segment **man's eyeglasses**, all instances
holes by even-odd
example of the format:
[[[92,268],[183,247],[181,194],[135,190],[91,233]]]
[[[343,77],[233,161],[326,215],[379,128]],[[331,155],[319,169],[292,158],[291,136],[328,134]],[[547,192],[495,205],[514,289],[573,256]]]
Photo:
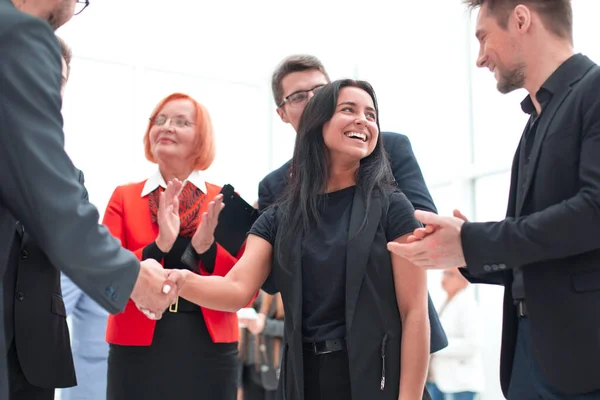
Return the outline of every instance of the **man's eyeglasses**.
[[[74,15],[79,15],[84,9],[88,7],[90,3],[89,0],[77,0],[76,3],[75,12],[74,10]]]
[[[169,121],[175,125],[176,127],[181,128],[188,127],[194,124],[182,117],[175,117],[169,118],[162,114],[150,119],[153,125],[160,126],[166,125]]]
[[[320,85],[308,90],[300,90],[293,93],[285,97],[282,102],[278,106],[278,108],[282,107],[286,102],[290,104],[291,107],[296,107],[304,104],[308,101],[310,92],[316,93],[320,89],[326,85]]]

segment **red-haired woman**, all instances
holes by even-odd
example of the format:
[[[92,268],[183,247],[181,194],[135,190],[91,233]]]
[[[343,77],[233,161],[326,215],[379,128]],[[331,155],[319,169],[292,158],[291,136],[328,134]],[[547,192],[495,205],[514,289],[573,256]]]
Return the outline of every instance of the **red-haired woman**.
[[[208,211],[209,203],[220,193],[221,187],[203,181],[201,172],[211,165],[215,154],[212,124],[208,111],[191,97],[176,93],[162,100],[152,113],[144,139],[146,158],[159,166],[157,172],[145,181],[116,187],[102,221],[114,235],[121,240],[123,246],[135,252],[140,259],[153,258],[162,263],[166,269],[184,268],[203,275],[225,275],[237,261],[236,255],[230,254],[213,240],[214,224],[201,217]],[[205,309],[180,298],[158,321],[148,318],[130,301],[123,313],[108,317],[107,340],[109,345],[107,400],[156,399],[175,399],[180,400],[204,398],[215,400],[236,398],[238,321],[236,314]]]

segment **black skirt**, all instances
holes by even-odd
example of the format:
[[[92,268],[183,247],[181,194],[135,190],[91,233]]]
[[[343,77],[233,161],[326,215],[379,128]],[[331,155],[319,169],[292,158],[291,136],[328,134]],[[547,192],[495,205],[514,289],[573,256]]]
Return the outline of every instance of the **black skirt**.
[[[167,311],[157,323],[151,346],[129,346],[109,345],[107,400],[162,400],[166,399],[189,400],[209,399],[214,400],[235,400],[237,396],[237,382],[238,352],[237,343],[213,343],[205,324],[202,312],[198,308],[197,312],[184,312],[172,313]]]

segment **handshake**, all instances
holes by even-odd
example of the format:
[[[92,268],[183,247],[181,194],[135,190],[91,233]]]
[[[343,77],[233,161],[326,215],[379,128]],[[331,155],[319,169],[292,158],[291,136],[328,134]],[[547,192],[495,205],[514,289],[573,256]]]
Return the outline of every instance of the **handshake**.
[[[185,281],[188,271],[182,270],[173,270],[165,269],[156,261],[152,259],[148,259],[141,262],[139,275],[136,282],[130,297],[139,309],[150,319],[157,320],[161,318],[163,313],[170,305],[174,304]]]

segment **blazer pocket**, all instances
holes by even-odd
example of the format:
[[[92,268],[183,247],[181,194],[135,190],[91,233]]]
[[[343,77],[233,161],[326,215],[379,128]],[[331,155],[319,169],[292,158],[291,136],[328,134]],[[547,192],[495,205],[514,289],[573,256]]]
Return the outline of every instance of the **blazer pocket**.
[[[51,312],[55,314],[66,318],[67,317],[66,312],[66,310],[62,296],[61,296],[57,294],[53,294],[52,297],[51,308]]]
[[[571,275],[571,280],[573,288],[575,292],[585,292],[600,291],[600,268],[596,268],[596,269],[584,271],[579,271]]]

